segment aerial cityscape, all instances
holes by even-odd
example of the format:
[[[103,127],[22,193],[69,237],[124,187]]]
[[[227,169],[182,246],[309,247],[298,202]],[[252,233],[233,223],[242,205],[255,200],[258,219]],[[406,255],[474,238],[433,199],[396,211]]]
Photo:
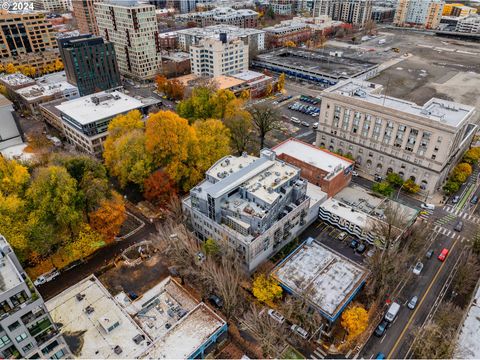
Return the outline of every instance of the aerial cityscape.
[[[480,0],[0,0],[0,359],[480,359]]]

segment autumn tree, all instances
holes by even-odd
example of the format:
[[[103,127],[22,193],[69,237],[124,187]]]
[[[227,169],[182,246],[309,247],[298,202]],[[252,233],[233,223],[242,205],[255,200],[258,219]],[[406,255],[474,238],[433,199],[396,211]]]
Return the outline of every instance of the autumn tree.
[[[121,195],[115,192],[112,192],[111,198],[103,200],[100,204],[99,208],[90,214],[90,222],[91,228],[103,236],[103,237],[107,242],[111,242],[119,232],[122,225],[126,218],[126,212],[124,200]]]
[[[279,77],[277,83],[277,91],[279,91],[279,92],[283,90],[285,85],[285,73],[281,73]]]
[[[408,192],[414,194],[418,193],[420,190],[420,186],[417,184],[416,184],[414,180],[410,179],[409,179],[403,184],[403,188]]]
[[[270,303],[281,298],[282,294],[282,289],[276,280],[262,273],[257,275],[256,275],[252,284],[252,291],[254,296],[261,302]]]
[[[472,167],[470,164],[466,163],[459,163],[453,170],[451,174],[451,179],[455,181],[460,183],[464,183],[472,173]]]
[[[151,202],[155,205],[162,208],[166,206],[169,202],[172,196],[176,196],[176,187],[174,182],[165,171],[159,169],[151,174],[145,181],[143,186],[144,190],[143,194],[146,199]]]
[[[290,40],[288,42],[287,40],[284,44],[285,47],[295,47],[297,46],[295,42]]]
[[[479,278],[480,274],[480,264],[477,257],[473,252],[469,252],[467,256],[465,261],[460,264],[453,280],[453,289],[458,295],[465,296],[472,292]]]
[[[272,94],[273,90],[273,85],[270,83],[268,83],[265,90],[265,96],[270,96]]]
[[[242,91],[239,97],[240,97],[240,99],[245,101],[250,99],[251,94],[250,91],[251,90],[246,89]]]
[[[260,144],[260,149],[263,149],[266,135],[275,129],[279,128],[280,124],[280,119],[278,113],[275,109],[265,106],[257,105],[250,108],[250,113],[252,117],[253,124],[257,131],[259,136]]]
[[[94,252],[98,248],[98,244],[102,242],[102,235],[95,231],[87,224],[83,224],[81,228],[77,237],[72,241],[66,245],[66,252],[70,257],[72,262],[78,259],[82,259]]]
[[[341,324],[343,328],[347,331],[349,340],[353,340],[366,330],[368,323],[368,313],[363,306],[359,305],[353,305],[348,308],[342,313],[341,320]]]
[[[372,190],[375,192],[387,197],[392,195],[394,190],[393,189],[390,184],[386,181],[381,181],[383,182],[376,183],[372,185]]]
[[[50,245],[58,245],[63,233],[63,238],[69,237],[74,237],[82,220],[82,214],[80,204],[82,200],[80,195],[77,191],[77,182],[70,175],[64,167],[56,166],[49,166],[36,169],[31,185],[27,190],[26,195],[30,212],[30,224],[34,230],[43,236],[52,231],[61,234],[60,238],[56,236],[50,240],[55,243]],[[41,241],[48,243],[47,237]],[[51,229],[42,233],[41,229],[47,230],[47,228]]]
[[[5,71],[7,74],[11,74],[17,72],[17,70],[15,66],[11,63],[8,63],[5,67]]]
[[[54,71],[60,71],[64,69],[64,66],[62,61],[58,59],[56,59],[53,65],[54,67]]]
[[[159,73],[155,79],[156,86],[158,91],[161,92],[165,93],[168,80],[167,79],[164,75],[160,75]]]
[[[22,194],[26,187],[30,179],[30,175],[27,168],[14,160],[9,160],[0,155],[0,193],[3,193],[4,195],[17,194]]]
[[[232,146],[236,151],[238,155],[240,155],[247,150],[252,141],[253,123],[251,114],[245,109],[241,100],[236,100],[231,102],[227,108],[225,115],[224,123],[230,131],[230,137]]]
[[[125,187],[130,182],[136,184],[142,189],[145,180],[152,171],[152,157],[146,152],[145,143],[145,126],[141,118],[140,112],[135,110],[125,115],[118,116],[111,121],[108,128],[109,134],[104,144],[104,151],[103,155],[105,162],[110,174],[118,178],[121,187]]]
[[[31,252],[28,236],[27,225],[27,212],[26,201],[16,194],[5,195],[0,190],[0,233],[8,239],[8,241],[21,261],[27,259]]]
[[[198,159],[196,165],[200,173],[203,173],[218,160],[226,155],[230,154],[230,131],[220,120],[210,119],[203,121],[198,121],[193,124],[193,127],[196,133],[199,145],[203,151],[198,153]]]
[[[473,147],[466,151],[463,157],[462,161],[467,163],[471,165],[476,164],[480,158],[480,147]]]
[[[177,107],[177,113],[182,117],[187,119],[192,122],[198,119],[202,119],[215,118],[216,113],[217,109],[217,103],[215,99],[215,92],[210,87],[206,86],[204,87],[196,87],[194,88],[190,97],[180,102]]]
[[[386,177],[387,182],[394,186],[394,187],[398,188],[402,186],[404,182],[401,176],[398,174],[394,172],[390,172]]]
[[[187,120],[170,111],[162,111],[151,115],[147,121],[146,130],[146,150],[150,155],[154,162],[155,168],[162,168],[178,185],[182,190],[187,191],[201,179],[203,173],[198,170],[197,163],[199,157],[198,138],[194,129],[189,125]]]

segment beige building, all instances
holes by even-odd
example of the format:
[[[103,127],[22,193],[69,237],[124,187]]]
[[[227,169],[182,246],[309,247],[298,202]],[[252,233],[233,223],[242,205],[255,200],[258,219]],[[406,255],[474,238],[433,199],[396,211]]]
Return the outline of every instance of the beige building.
[[[446,179],[450,171],[469,146],[477,128],[478,117],[473,107],[436,98],[431,99],[421,106],[409,101],[382,95],[383,86],[359,80],[345,80],[324,91],[317,133],[316,144],[329,150],[352,156],[355,160],[359,170],[368,175],[384,177],[391,172],[399,173],[405,180],[411,178],[427,193],[432,193],[438,189]]]
[[[192,73],[201,76],[215,77],[221,75],[229,75],[248,70],[248,63],[249,45],[240,39],[228,40],[226,34],[221,34],[220,40],[209,38],[202,40],[198,44],[190,46],[191,69]]]
[[[334,20],[341,21],[358,25],[364,25],[367,21],[371,19],[372,11],[372,0],[315,0],[313,3],[313,16],[316,17],[324,15],[330,16]]]
[[[161,56],[158,35],[158,25],[155,12],[155,6],[146,4],[132,3],[106,3],[100,2],[95,4],[95,15],[100,35],[114,44],[119,70],[125,76],[140,80],[149,80],[154,78],[161,70]]]
[[[0,45],[0,63],[5,64],[12,63],[16,66],[21,65],[30,65],[39,68],[49,64],[60,58],[52,26],[45,18],[45,13],[40,12],[22,13],[10,13],[0,10]]]
[[[477,13],[477,9],[472,7],[466,6],[454,6],[451,13],[451,16],[464,17],[475,14]]]
[[[69,10],[69,2],[66,0],[33,0],[34,9],[37,10],[42,10],[46,11],[50,13],[56,13],[58,14],[63,13]],[[72,1],[75,2],[82,2],[80,1]]]
[[[85,34],[91,33],[92,34],[99,35],[98,27],[96,21],[95,17],[94,4],[100,0],[83,0],[81,1],[72,1],[73,11],[74,16],[77,22],[78,30],[79,28],[80,33]]]
[[[429,29],[436,29],[440,23],[445,2],[442,0],[399,0],[394,19],[394,25],[403,27],[408,26],[419,27]]]

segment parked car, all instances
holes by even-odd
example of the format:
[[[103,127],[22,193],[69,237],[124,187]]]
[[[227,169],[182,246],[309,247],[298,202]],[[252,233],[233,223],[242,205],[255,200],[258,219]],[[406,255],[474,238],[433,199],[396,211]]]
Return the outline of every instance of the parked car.
[[[421,208],[430,210],[434,210],[435,209],[435,205],[434,204],[426,203],[422,203],[421,206]]]
[[[400,309],[400,304],[396,303],[398,302],[393,302],[390,306],[386,314],[385,315],[385,320],[389,322],[393,322],[398,314],[398,313]]]
[[[349,245],[352,249],[356,249],[359,244],[359,241],[355,239],[353,239],[350,243],[350,245]]]
[[[346,232],[342,232],[338,235],[338,239],[340,240],[344,240],[346,238],[347,234]]]
[[[415,308],[418,300],[418,296],[413,296],[407,305],[408,308],[412,310]]]
[[[460,198],[457,194],[456,197],[455,195],[452,199],[452,203],[454,204],[457,204]]]
[[[477,195],[475,195],[471,198],[470,203],[474,205],[477,204],[479,199]]]
[[[214,306],[218,308],[222,308],[224,303],[223,304],[223,300],[218,296],[214,294],[211,294],[208,298],[208,299]]]
[[[384,335],[389,324],[388,321],[384,320],[382,320],[380,324],[377,327],[375,331],[375,335],[378,337],[382,337]]]
[[[369,250],[366,255],[368,257],[372,257],[375,253],[375,248],[373,248]]]
[[[34,285],[37,286],[41,285],[52,280],[61,274],[60,273],[57,269],[53,269],[48,272],[41,275],[34,281]]]
[[[292,117],[291,120],[292,122],[296,124],[300,124],[301,123],[300,120],[299,121],[296,117]]]
[[[433,248],[432,250],[431,248],[426,254],[426,258],[429,259],[433,256],[434,252]]]
[[[357,177],[359,176],[357,172],[355,171],[351,171],[352,176]]]
[[[268,313],[268,315],[276,321],[281,324],[283,324],[285,320],[284,316],[282,315],[278,312],[272,309],[269,309],[267,313]]]
[[[419,262],[418,261],[413,270],[413,272],[415,275],[420,275],[420,274],[423,269],[423,265],[424,267],[423,263]]]
[[[364,253],[366,249],[366,245],[362,243],[361,243],[357,246],[356,251],[357,253],[362,254]]]
[[[311,126],[315,129],[318,128],[318,122],[313,123],[313,126]]]
[[[385,355],[381,352],[379,352],[376,356],[375,360],[376,359],[377,360],[381,360],[385,359]]]
[[[291,326],[291,330],[295,333],[300,336],[304,339],[307,339],[308,337],[308,332],[304,329],[299,326],[294,324],[294,325]]]
[[[438,260],[443,261],[441,262],[445,261],[446,258],[449,252],[450,251],[446,248],[444,248],[441,252],[438,257]]]
[[[306,127],[309,127],[309,123],[304,121],[302,121],[301,124]]]
[[[459,220],[455,226],[454,229],[455,231],[460,232],[463,230],[463,225],[464,227],[463,221]]]

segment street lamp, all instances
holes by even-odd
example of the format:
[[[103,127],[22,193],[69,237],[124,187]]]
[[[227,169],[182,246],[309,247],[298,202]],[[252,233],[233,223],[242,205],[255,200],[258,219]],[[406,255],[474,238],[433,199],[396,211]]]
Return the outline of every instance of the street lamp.
[[[395,200],[398,200],[399,195],[401,190],[403,187],[405,183],[403,183],[399,189],[396,196]]]

